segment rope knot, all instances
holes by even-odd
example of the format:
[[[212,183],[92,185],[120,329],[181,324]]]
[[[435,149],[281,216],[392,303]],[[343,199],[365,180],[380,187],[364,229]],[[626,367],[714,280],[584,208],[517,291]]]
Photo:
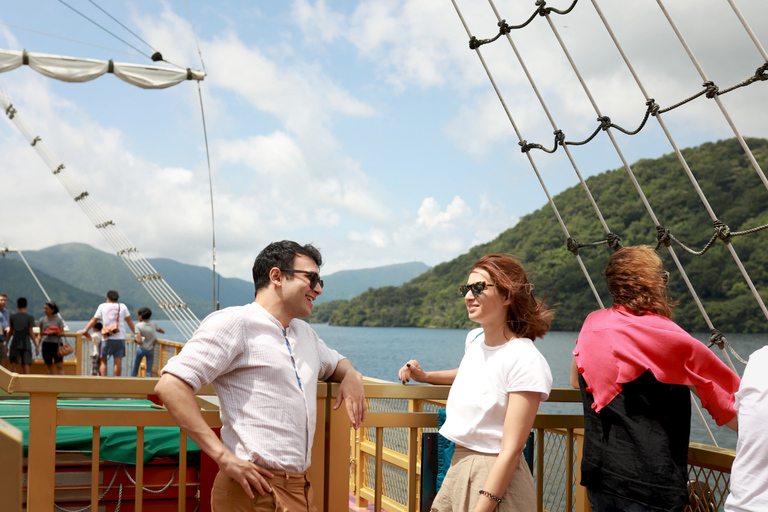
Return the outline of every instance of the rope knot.
[[[606,130],[611,127],[612,123],[610,117],[606,116],[601,116],[596,119],[600,122],[600,128],[605,131]]]
[[[711,99],[718,95],[719,91],[719,88],[712,81],[708,81],[703,83],[703,85],[706,89],[706,97],[710,99]]]
[[[712,328],[711,330],[710,343],[708,347],[710,348],[714,345],[716,345],[722,350],[727,342],[725,336],[718,329]]]
[[[557,145],[564,146],[565,140],[565,135],[562,131],[562,130],[559,129],[554,132],[553,132],[555,136],[555,144]]]
[[[537,12],[538,15],[543,17],[548,15],[550,11],[546,6],[546,1],[544,0],[537,0],[534,4],[538,7]]]
[[[671,241],[671,231],[663,226],[659,225],[656,226],[657,234],[657,249],[662,244],[669,248]]]
[[[481,42],[476,38],[478,37],[472,36],[469,41],[469,46],[470,50],[475,50],[481,46]]]
[[[655,99],[651,98],[645,102],[651,115],[655,116],[657,115],[659,110],[660,110],[660,106],[655,102]]]
[[[538,149],[542,149],[542,145],[535,143],[531,143],[529,144],[526,140],[522,140],[518,143],[520,147],[521,145],[521,152],[526,153],[527,153],[532,149],[536,148]]]
[[[756,70],[754,77],[756,80],[763,81],[768,80],[768,62],[766,62]]]
[[[717,237],[727,243],[731,235],[729,226],[724,223],[717,218],[713,223]]]
[[[500,28],[499,33],[502,34],[509,34],[511,31],[511,27],[505,22],[507,21],[503,19],[497,24]]]
[[[606,234],[606,239],[609,246],[615,252],[622,248],[623,246],[622,242],[620,237],[614,233],[610,232]]]
[[[575,238],[571,237],[568,237],[567,242],[567,250],[571,252],[575,255],[577,255],[580,246],[578,242]]]

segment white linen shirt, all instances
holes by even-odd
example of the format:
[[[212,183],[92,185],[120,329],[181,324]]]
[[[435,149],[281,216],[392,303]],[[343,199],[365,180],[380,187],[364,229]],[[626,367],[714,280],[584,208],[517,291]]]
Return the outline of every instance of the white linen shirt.
[[[738,412],[738,438],[735,459],[732,466],[730,480],[730,491],[725,504],[725,512],[763,512],[768,510],[768,347],[764,347],[752,353],[744,371],[739,390],[735,396],[735,408]]]
[[[548,398],[552,385],[551,371],[546,360],[534,345],[533,341],[527,338],[515,338],[502,345],[493,347],[486,345],[483,329],[474,329],[468,333],[465,344],[465,354],[461,362],[455,379],[451,387],[446,405],[446,420],[439,431],[441,435],[461,446],[482,453],[496,454],[500,452],[509,392],[539,392],[542,401]]]
[[[304,473],[310,465],[312,441],[315,433],[317,381],[329,378],[343,356],[328,347],[306,322],[294,318],[284,332],[281,323],[256,302],[243,306],[232,307],[209,314],[179,354],[169,360],[161,373],[170,373],[188,383],[195,391],[212,382],[220,401],[221,438],[226,448],[238,457],[271,469],[281,469],[287,472]]]

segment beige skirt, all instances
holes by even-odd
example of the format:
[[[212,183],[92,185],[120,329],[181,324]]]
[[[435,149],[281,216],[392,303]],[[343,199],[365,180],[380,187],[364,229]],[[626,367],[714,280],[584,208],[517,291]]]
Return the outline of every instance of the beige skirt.
[[[473,451],[456,445],[451,463],[441,487],[432,505],[431,512],[465,512],[473,510],[478,499],[489,499],[479,493],[484,485],[493,465],[497,458],[497,454],[486,454]],[[503,501],[495,510],[499,512],[536,512],[536,506],[535,487],[531,473],[523,456],[521,455],[516,469],[504,494],[500,497]]]

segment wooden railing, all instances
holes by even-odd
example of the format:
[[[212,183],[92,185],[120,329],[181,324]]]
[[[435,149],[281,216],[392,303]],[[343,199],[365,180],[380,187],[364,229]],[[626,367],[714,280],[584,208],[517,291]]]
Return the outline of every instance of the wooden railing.
[[[22,469],[23,439],[21,430],[0,419],[0,465],[3,469],[3,475],[0,479],[0,511],[15,512],[21,510],[22,502]]]
[[[443,407],[449,391],[448,386],[405,386],[398,384],[365,382],[365,392],[371,407],[363,428],[356,432],[351,427],[344,407],[332,411],[338,390],[337,383],[321,383],[318,387],[318,416],[309,477],[314,485],[317,508],[326,512],[347,511],[351,492],[360,508],[372,501],[375,510],[415,511],[419,509],[420,433],[437,425],[437,409]],[[99,433],[104,426],[136,427],[137,453],[143,453],[143,429],[152,426],[173,426],[170,416],[163,408],[146,411],[64,409],[57,406],[57,398],[86,397],[111,397],[146,398],[152,394],[157,379],[17,375],[0,368],[0,391],[29,398],[28,480],[27,506],[29,510],[53,510],[56,454],[56,428],[60,426],[84,426],[92,428],[91,505],[96,509],[99,490]],[[539,511],[581,512],[590,510],[583,488],[577,485],[583,420],[580,415],[538,414],[534,425],[535,439],[533,468]],[[728,474],[735,452],[692,444],[689,458],[695,479],[706,483],[710,491],[718,494],[712,501],[720,505],[727,493]],[[21,480],[15,480],[20,459],[18,440],[11,435],[11,449],[0,448],[0,467],[12,468],[10,478],[0,479],[0,483],[20,493]],[[212,390],[209,386],[197,395],[207,423],[213,427],[220,425]],[[179,490],[184,488],[187,437],[180,434]],[[571,402],[581,400],[576,390],[553,390],[550,401]],[[208,508],[210,488],[202,484],[197,498],[202,512]],[[142,489],[143,461],[136,457],[136,489]],[[405,474],[403,478],[392,482],[392,468]],[[179,510],[184,510],[185,493],[179,492]],[[0,428],[0,444],[9,439]],[[2,510],[17,510],[1,501]],[[139,491],[135,510],[142,510]],[[4,487],[0,487],[1,496],[10,496]]]

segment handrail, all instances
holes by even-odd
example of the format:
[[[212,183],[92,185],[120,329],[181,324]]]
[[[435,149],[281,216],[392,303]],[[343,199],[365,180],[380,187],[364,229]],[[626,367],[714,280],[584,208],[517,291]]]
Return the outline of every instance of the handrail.
[[[332,409],[339,389],[339,383],[321,383],[318,387],[318,416],[309,477],[314,487],[318,508],[326,512],[347,509],[350,492],[350,463],[355,465],[353,486],[358,500],[373,501],[376,511],[383,507],[391,511],[418,510],[417,497],[420,492],[420,433],[437,425],[437,407],[443,407],[450,388],[446,386],[409,386],[366,382],[364,386],[370,408],[363,426],[358,432],[352,430],[345,408]],[[144,428],[174,425],[170,415],[163,409],[125,412],[107,409],[109,402],[105,402],[105,409],[59,408],[57,400],[65,396],[102,397],[146,397],[153,393],[156,379],[19,375],[0,367],[0,388],[15,395],[29,396],[30,422],[28,469],[29,500],[27,506],[31,510],[49,510],[53,509],[56,440],[56,426],[85,426],[93,428],[93,451],[91,504],[97,503],[99,486],[97,476],[99,469],[99,432],[102,427],[124,425],[136,427],[137,445],[143,446]],[[577,415],[539,413],[534,423],[535,445],[534,471],[539,509],[587,511],[588,505],[583,488],[577,485],[582,436],[583,416]],[[689,452],[689,462],[695,469],[694,479],[705,482],[712,480],[728,482],[722,476],[729,472],[735,452],[692,443]],[[216,400],[211,386],[198,393],[197,400],[209,425],[220,425]],[[388,495],[384,487],[384,466],[394,467],[406,474],[397,496],[405,496],[405,500]],[[572,402],[579,398],[577,390],[553,390],[550,401]],[[16,467],[12,450],[0,449],[0,467]],[[371,487],[361,469],[365,457],[378,482]],[[143,462],[137,458],[136,473],[139,489],[143,476]],[[712,488],[720,503],[727,493],[727,486]],[[400,436],[399,432],[405,432],[396,448],[391,448],[393,435]],[[180,463],[181,481],[186,482],[186,464]],[[211,490],[201,477],[200,495]],[[186,436],[180,435],[180,444],[185,454]],[[136,506],[138,511],[142,497],[138,493]],[[206,500],[200,499],[201,510],[205,510]]]

